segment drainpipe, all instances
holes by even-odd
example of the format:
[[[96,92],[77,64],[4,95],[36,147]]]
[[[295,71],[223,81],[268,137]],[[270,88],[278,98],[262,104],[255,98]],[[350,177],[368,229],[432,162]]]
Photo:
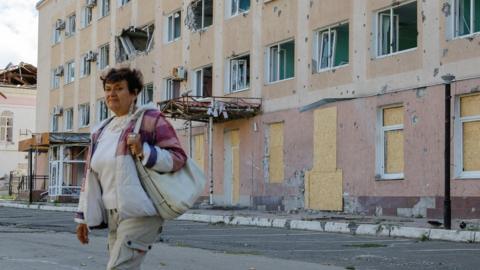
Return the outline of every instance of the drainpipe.
[[[208,151],[209,151],[208,155],[209,173],[210,182],[209,197],[209,204],[213,206],[213,189],[214,185],[213,178],[213,118],[211,115],[209,118],[209,123],[208,130],[209,128],[208,137],[208,143],[209,147]]]
[[[441,77],[445,82],[445,136],[444,143],[445,141],[444,150],[445,154],[444,155],[444,228],[450,230],[451,228],[451,192],[450,185],[451,179],[450,166],[451,162],[450,155],[451,141],[450,143],[451,135],[451,81],[455,80],[455,76],[451,74],[448,74]]]
[[[444,163],[445,175],[445,181],[444,188],[445,186],[444,195],[444,228],[450,230],[451,228],[451,209],[450,186],[450,147],[451,113],[451,84],[449,83],[445,85],[445,159]]]

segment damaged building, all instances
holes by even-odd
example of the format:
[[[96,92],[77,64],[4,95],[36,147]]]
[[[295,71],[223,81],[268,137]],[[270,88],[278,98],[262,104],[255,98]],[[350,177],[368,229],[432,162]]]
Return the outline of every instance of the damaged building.
[[[38,3],[41,31],[51,33],[51,37],[40,37],[39,65],[46,68],[39,72],[39,102],[49,105],[39,108],[37,126],[46,131],[87,133],[92,126],[110,115],[103,100],[99,75],[110,67],[120,64],[142,69],[146,86],[138,103],[155,102],[171,118],[187,152],[204,168],[209,180],[202,199],[205,204],[226,207],[245,207],[272,211],[309,210],[437,218],[443,215],[445,202],[451,201],[452,217],[480,218],[480,147],[478,141],[480,134],[480,75],[478,71],[479,14],[476,0],[415,1],[353,1],[318,0],[306,1],[274,0],[143,0],[120,1],[106,0],[72,2],[43,0]],[[88,73],[83,72],[86,61],[81,60],[90,51],[98,54],[87,62],[91,64]],[[73,27],[72,18],[85,18]],[[450,128],[445,126],[445,118],[450,120]]]
[[[24,153],[18,150],[18,146],[20,141],[29,137],[35,132],[35,108],[37,92],[37,68],[30,64],[21,62],[17,65],[9,64],[4,68],[0,70],[0,177],[0,193],[5,194],[6,192],[18,194],[21,193],[28,194],[27,178],[28,172],[28,159]],[[46,181],[39,181],[39,185],[43,185]]]

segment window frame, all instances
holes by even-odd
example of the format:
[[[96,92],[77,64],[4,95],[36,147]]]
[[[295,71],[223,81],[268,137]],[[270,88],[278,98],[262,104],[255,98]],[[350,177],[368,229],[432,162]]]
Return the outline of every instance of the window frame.
[[[476,122],[480,121],[480,115],[461,117],[461,98],[471,96],[478,95],[476,94],[466,94],[464,95],[460,95],[455,97],[455,109],[454,116],[455,114],[454,129],[454,140],[455,144],[454,159],[455,177],[461,179],[476,179],[480,178],[480,171],[464,171],[463,166],[463,129],[463,123]]]
[[[51,70],[51,81],[50,88],[51,90],[58,89],[60,86],[60,77],[56,75],[56,69],[58,68],[55,68]]]
[[[231,18],[244,14],[248,14],[249,10],[250,12],[251,4],[251,0],[250,1],[248,10],[240,11],[240,2],[241,0],[228,0],[228,4],[226,5],[227,13],[227,18]],[[237,4],[235,13],[232,13],[233,9],[233,2],[236,1]]]
[[[98,51],[99,53],[99,60],[97,61],[99,70],[103,70],[109,67],[110,63],[110,48],[109,43],[107,43],[100,46]]]
[[[66,71],[65,76],[64,74],[65,79],[64,81],[65,85],[67,85],[73,83],[75,80],[75,61],[73,60],[71,60],[65,63]]]
[[[0,143],[5,144],[15,143],[14,142],[14,134],[13,130],[14,124],[14,115],[13,111],[5,110],[0,113]],[[5,138],[1,138],[1,130],[4,129],[5,134]],[[5,122],[5,124],[2,124],[3,119]],[[11,135],[10,139],[9,137],[9,132]]]
[[[205,25],[205,1],[208,1],[206,0],[201,0],[202,4],[201,10],[201,24],[199,28],[194,31],[204,31],[210,27],[214,24],[214,2],[213,0],[209,0],[212,1],[212,21],[210,25],[206,26]]]
[[[80,78],[83,78],[89,76],[91,73],[91,63],[88,59],[87,61],[88,56],[88,52],[87,52],[80,57]]]
[[[394,104],[392,105],[384,106],[380,107],[377,111],[377,129],[376,156],[376,174],[380,177],[375,180],[403,180],[405,176],[405,170],[401,173],[385,173],[385,133],[389,131],[393,131],[402,130],[405,139],[405,122],[401,124],[386,126],[383,125],[384,117],[384,110],[388,109],[401,107],[403,115],[405,112],[405,108],[403,104]],[[404,149],[401,150],[405,153]]]
[[[176,10],[168,15],[166,18],[166,22],[165,25],[166,29],[165,34],[166,32],[165,41],[167,43],[172,43],[180,39],[181,39],[182,33],[181,12],[182,14],[181,10]],[[175,38],[175,29],[176,31],[175,22],[175,14],[179,14],[180,22],[179,36]],[[170,19],[171,21],[171,26],[170,23]]]
[[[154,86],[153,82],[149,82],[151,83],[145,83],[143,88],[138,99],[138,105],[143,105],[154,102]],[[151,94],[152,98],[151,100],[147,102],[147,90],[151,90]],[[150,87],[152,88],[149,88]]]
[[[97,108],[96,114],[96,118],[97,122],[101,122],[104,120],[109,118],[110,116],[110,112],[106,103],[105,98],[99,98],[101,99],[97,99],[96,105],[97,104],[96,108]],[[106,117],[104,119],[103,116],[103,109],[105,109],[106,113]]]
[[[295,40],[293,37],[292,39],[288,39],[280,42],[268,45],[266,49],[267,49],[266,66],[266,77],[267,79],[266,84],[268,85],[290,80],[295,79],[296,74],[295,72],[296,68],[295,65],[296,65],[295,61],[296,51]],[[295,60],[293,61],[294,71],[293,76],[288,78],[280,79],[280,47],[281,45],[289,43],[289,42],[293,42],[294,48],[293,52],[294,54],[293,59]],[[277,47],[277,62],[276,62],[278,66],[276,67],[277,73],[277,79],[273,81],[271,77],[272,73],[272,62],[271,64],[272,57],[271,53],[272,54],[271,50],[273,47]],[[286,60],[285,58],[285,64],[286,62],[287,58]]]
[[[93,18],[93,8],[89,6],[83,6],[81,10],[81,29],[82,29],[86,28],[92,24]]]
[[[350,53],[348,53],[348,58],[349,58],[347,63],[335,66],[335,57],[337,53],[337,49],[338,33],[337,28],[346,25],[349,29],[349,21],[344,21],[339,23],[333,24],[329,26],[323,27],[319,29],[314,32],[315,39],[314,44],[314,50],[313,55],[316,62],[315,73],[319,73],[348,66],[349,66],[350,62]],[[323,35],[327,33],[328,41],[328,46],[331,42],[331,33],[334,33],[334,43],[332,53],[328,58],[328,64],[326,68],[322,68],[322,53],[324,44]],[[348,31],[348,40],[350,37],[350,31]],[[349,43],[348,52],[350,49],[350,41],[349,39]]]
[[[66,37],[71,37],[75,35],[76,33],[76,13],[72,13],[67,17],[66,21],[65,34]]]
[[[399,50],[400,30],[400,19],[399,15],[395,15],[393,12],[394,9],[413,3],[417,2],[417,7],[416,16],[418,17],[418,0],[413,0],[404,2],[399,5],[392,5],[386,8],[379,10],[375,13],[375,20],[374,18],[375,26],[375,38],[374,42],[375,50],[375,58],[379,59],[416,50],[418,47],[418,35],[417,38],[417,43],[415,47],[403,50]],[[390,28],[390,41],[389,52],[385,54],[381,54],[380,50],[384,47],[381,47],[382,39],[383,35],[383,31],[380,30],[381,26],[380,15],[386,15],[384,14],[379,14],[386,11],[390,11]],[[396,22],[396,32],[395,37],[397,42],[396,43],[397,50],[393,51],[393,45],[392,39],[394,35],[393,30],[394,20],[392,20],[392,17],[397,17]],[[417,20],[417,36],[418,34],[418,19]],[[382,34],[382,37],[379,36]]]
[[[98,20],[99,20],[110,15],[111,8],[111,4],[110,0],[100,0],[99,11],[99,16]]]
[[[88,103],[79,104],[78,107],[78,127],[80,128],[84,128],[89,126],[90,124],[90,103],[86,102]]]
[[[249,89],[250,89],[250,73],[251,69],[250,66],[251,62],[251,58],[249,53],[247,53],[235,57],[229,58],[226,67],[227,65],[226,88],[226,92],[227,94],[245,91]],[[233,72],[234,74],[233,68],[235,65],[234,61],[236,61],[237,71],[236,75],[240,74],[238,72],[239,61],[245,61],[245,70],[242,71],[241,74],[245,81],[245,86],[242,88],[235,87],[237,88],[233,90],[233,79],[234,81]],[[246,59],[241,59],[244,58],[248,56],[248,60]]]
[[[211,68],[212,72],[212,84],[213,82],[213,74],[214,70],[213,69],[213,65],[206,65],[193,70],[192,88],[194,97],[203,98],[209,98],[212,96],[208,96],[204,97],[204,91],[205,93],[204,84],[204,70],[208,68]],[[201,90],[199,93],[197,88],[199,82],[198,79],[198,72],[200,72],[200,82]],[[211,95],[213,96],[213,84],[212,87],[212,91]]]
[[[174,85],[175,83],[179,83],[180,84],[180,82],[171,78],[166,78],[165,81],[165,86],[164,99],[166,100],[170,100],[176,98],[178,98],[174,96]],[[181,86],[182,85],[179,85],[179,95],[180,97]]]
[[[64,130],[67,131],[72,131],[73,129],[73,119],[74,112],[73,107],[71,107],[64,110]]]
[[[478,35],[480,34],[480,28],[479,30],[475,32],[475,0],[469,0],[470,2],[470,30],[468,34],[460,35],[459,32],[459,26],[458,22],[460,15],[460,1],[462,0],[451,0],[449,1],[453,7],[453,16],[450,17],[454,18],[451,21],[451,25],[452,29],[451,36],[454,39],[459,39],[466,38]],[[480,17],[480,14],[477,15]]]
[[[59,29],[57,29],[56,24],[53,25],[52,40],[52,45],[55,45],[61,43],[62,39],[61,30]]]
[[[117,0],[118,9],[119,8],[120,8],[126,5],[132,1],[129,0]]]
[[[50,119],[50,131],[53,132],[58,132],[59,129],[58,124],[58,118],[60,118],[56,115],[52,113],[51,112]]]

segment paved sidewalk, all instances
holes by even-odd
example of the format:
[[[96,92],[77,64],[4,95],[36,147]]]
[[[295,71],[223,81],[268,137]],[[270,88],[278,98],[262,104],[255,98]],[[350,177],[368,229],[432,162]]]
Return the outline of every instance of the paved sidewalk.
[[[440,240],[459,242],[480,243],[480,220],[471,220],[465,221],[466,229],[462,230],[459,226],[460,220],[452,220],[452,230],[437,228],[429,224],[427,219],[419,218],[385,217],[351,215],[338,213],[306,211],[291,213],[272,213],[259,211],[247,210],[203,209],[192,209],[177,219],[183,220],[234,225],[270,227],[338,233],[392,237],[403,237],[410,238]],[[11,207],[74,212],[77,207],[73,204],[27,204],[11,201],[0,200],[0,207]]]

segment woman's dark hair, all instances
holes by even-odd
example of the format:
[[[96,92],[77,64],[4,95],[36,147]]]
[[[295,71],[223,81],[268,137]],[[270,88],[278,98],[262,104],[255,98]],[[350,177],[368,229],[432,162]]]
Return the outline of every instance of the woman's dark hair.
[[[119,82],[123,80],[126,80],[128,87],[129,92],[133,94],[139,94],[143,89],[143,75],[139,70],[135,69],[131,69],[127,67],[121,68],[113,68],[108,71],[106,75],[99,77],[102,81],[104,90],[106,83],[114,83]]]

